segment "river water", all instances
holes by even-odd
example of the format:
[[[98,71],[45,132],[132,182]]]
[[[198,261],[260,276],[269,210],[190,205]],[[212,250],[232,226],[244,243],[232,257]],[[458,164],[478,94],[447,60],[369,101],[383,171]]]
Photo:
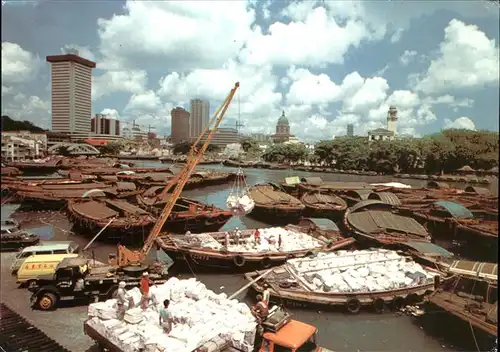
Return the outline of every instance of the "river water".
[[[449,319],[443,314],[425,318],[415,318],[397,313],[375,314],[368,312],[363,312],[357,315],[296,309],[290,309],[295,318],[315,325],[319,330],[318,340],[321,345],[335,351],[467,351],[476,350],[471,330],[467,327],[464,331],[459,333],[446,323]],[[43,240],[72,240],[77,242],[84,248],[93,234],[84,235],[71,233],[71,225],[64,214],[48,212],[17,212],[17,205],[9,204],[2,206],[2,220],[11,216],[21,221],[22,227],[40,235]],[[336,181],[401,182],[417,187],[425,186],[426,181],[393,179],[387,176],[378,177],[312,173],[280,170],[245,169],[244,172],[249,186],[262,182],[279,182],[288,176],[320,176],[325,180]],[[194,275],[211,289],[217,292],[233,293],[247,283],[241,275],[213,274],[205,274],[193,272],[180,275],[186,277]],[[232,185],[224,185],[183,192],[183,196],[190,197],[223,208]],[[233,217],[223,228],[230,229],[235,227],[248,228],[267,227],[268,225],[246,217]],[[97,241],[88,249],[98,260],[105,261],[109,253],[116,252],[116,245],[102,244]],[[169,165],[152,162],[140,162],[138,166],[166,167]],[[235,169],[223,167],[218,166],[203,166],[203,168],[219,169],[223,171],[236,171]],[[491,190],[496,193],[498,188],[496,184]],[[248,296],[239,298],[249,300]]]

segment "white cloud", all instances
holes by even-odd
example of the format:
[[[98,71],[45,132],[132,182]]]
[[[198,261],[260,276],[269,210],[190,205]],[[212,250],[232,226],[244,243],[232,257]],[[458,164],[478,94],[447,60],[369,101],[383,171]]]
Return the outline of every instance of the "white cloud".
[[[185,76],[174,72],[160,80],[160,88],[157,93],[165,100],[177,105],[182,105],[186,107],[190,98],[201,98],[208,99],[213,107],[220,105],[236,82],[240,82],[240,87],[227,112],[227,116],[236,118],[238,111],[238,99],[240,104],[241,119],[247,123],[246,127],[252,125],[256,126],[272,117],[277,115],[282,98],[282,94],[276,91],[279,80],[273,73],[270,66],[257,66],[239,65],[235,62],[230,60],[223,69],[203,70],[204,69],[195,70]]]
[[[380,77],[364,78],[360,76],[358,72],[353,72],[345,77],[342,83],[343,97],[344,95],[343,106],[343,111],[350,113],[361,113],[365,112],[371,108],[377,106],[386,99],[389,86],[386,80]]]
[[[462,88],[481,87],[488,84],[497,85],[499,81],[499,52],[494,40],[490,40],[485,33],[479,30],[477,26],[473,25],[467,25],[459,20],[453,19],[445,29],[445,38],[440,47],[439,57],[432,61],[426,73],[416,79],[416,89],[428,94],[437,93],[453,89]]]
[[[449,119],[444,119],[444,128],[447,129],[461,129],[476,130],[475,124],[470,118],[466,117],[459,117],[453,121]]]
[[[50,101],[42,99],[38,96],[29,96],[18,92],[13,98],[8,101],[2,101],[2,114],[18,120],[27,120],[42,128],[50,128],[51,122],[51,106]]]
[[[287,104],[308,104],[312,105],[329,103],[338,100],[341,94],[341,88],[331,81],[329,77],[325,74],[314,75],[308,69],[297,69],[293,66],[288,70],[287,75],[292,82],[286,97]]]
[[[6,42],[2,42],[2,61],[1,70],[3,83],[20,83],[34,79],[41,62],[38,57],[28,51],[24,50],[21,46],[15,43]]]
[[[95,56],[92,52],[88,46],[82,46],[74,44],[66,44],[68,45],[64,45],[61,49],[61,53],[67,53],[71,52],[76,51],[79,56],[88,60],[93,61],[95,62],[96,60]]]
[[[380,69],[375,72],[374,76],[378,76],[382,77],[390,67],[390,66],[391,65],[387,64],[382,68]]]
[[[428,104],[432,105],[436,105],[440,104],[447,105],[454,108],[463,107],[469,108],[473,107],[475,101],[469,98],[457,99],[456,97],[446,94],[448,95],[439,96],[435,98],[431,97],[427,97],[424,101]]]
[[[373,39],[372,35],[361,21],[353,20],[348,20],[344,26],[338,24],[333,17],[329,16],[324,7],[317,7],[303,15],[295,14],[295,18],[304,18],[289,23],[275,22],[269,26],[269,34],[263,34],[257,31],[250,37],[246,46],[242,51],[240,57],[244,62],[257,65],[268,63],[287,66],[293,64],[314,67],[320,67],[330,63],[343,63],[345,54],[352,47],[358,47],[362,40]]]
[[[128,0],[125,6],[125,15],[115,15],[110,19],[99,19],[100,50],[104,57],[101,67],[117,69],[142,67],[146,61],[150,67],[161,69],[167,61],[171,70],[185,70],[199,68],[216,68],[221,66],[227,59],[236,55],[251,34],[250,26],[255,18],[254,10],[247,7],[246,3],[242,1],[213,2],[205,1],[193,1],[145,2]]]
[[[101,75],[93,77],[92,88],[92,97],[94,100],[99,98],[116,92],[139,93],[145,91],[147,84],[147,72],[143,70],[130,70],[126,71],[108,71]]]
[[[400,61],[403,66],[407,66],[414,58],[417,54],[417,52],[413,50],[405,50],[401,57],[400,56]]]
[[[161,102],[160,97],[158,97],[154,91],[150,90],[142,93],[133,94],[130,99],[124,110],[126,112],[135,112],[139,111],[142,112],[153,113],[161,107]]]
[[[396,43],[400,41],[404,32],[404,29],[402,28],[398,28],[391,37],[390,40],[391,43]]]
[[[11,93],[13,89],[12,87],[9,87],[2,85],[2,96],[6,95]]]
[[[116,109],[106,108],[102,110],[101,111],[100,113],[107,116],[109,118],[115,119],[119,120],[120,119],[120,115],[118,111]]]

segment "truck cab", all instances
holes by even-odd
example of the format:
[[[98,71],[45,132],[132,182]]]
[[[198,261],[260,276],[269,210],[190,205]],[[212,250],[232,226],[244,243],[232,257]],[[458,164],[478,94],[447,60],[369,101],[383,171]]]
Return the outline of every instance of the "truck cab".
[[[34,307],[43,310],[50,310],[55,308],[60,300],[83,300],[87,303],[101,299],[108,299],[113,297],[118,288],[118,283],[123,280],[126,284],[126,288],[130,289],[139,285],[140,278],[117,274],[111,270],[111,267],[93,268],[89,267],[91,260],[84,258],[79,257],[63,259],[57,266],[53,275],[49,275],[41,276],[37,279],[32,281],[28,289],[32,293],[31,302]],[[161,275],[154,274],[150,274],[151,281],[156,284],[164,283],[167,279]]]
[[[303,322],[291,319],[290,314],[280,306],[276,306],[271,309],[267,318],[263,323],[264,332],[261,338],[261,342],[256,349],[259,352],[329,352],[329,350],[318,346],[316,342],[317,328],[313,326]]]

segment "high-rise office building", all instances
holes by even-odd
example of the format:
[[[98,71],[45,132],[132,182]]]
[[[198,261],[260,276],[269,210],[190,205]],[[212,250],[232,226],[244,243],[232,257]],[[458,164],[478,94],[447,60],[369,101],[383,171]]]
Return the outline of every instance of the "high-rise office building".
[[[96,63],[81,57],[76,53],[59,55],[47,56],[46,61],[51,63],[52,105],[52,131],[56,132],[75,133],[89,133],[91,130],[91,109],[92,105],[91,96],[92,69],[96,67]]]
[[[210,106],[208,101],[199,99],[192,99],[190,103],[190,108],[189,131],[189,135],[190,139],[194,139],[198,137],[203,131],[209,122],[210,116]]]
[[[181,107],[177,107],[171,110],[171,139],[173,143],[177,143],[185,141],[189,141],[190,135],[190,113]]]
[[[109,118],[108,116],[101,114],[96,114],[91,120],[91,132],[98,134],[102,134],[120,136],[120,121],[115,119]]]
[[[354,125],[352,124],[348,124],[347,127],[347,136],[350,137],[354,136]]]

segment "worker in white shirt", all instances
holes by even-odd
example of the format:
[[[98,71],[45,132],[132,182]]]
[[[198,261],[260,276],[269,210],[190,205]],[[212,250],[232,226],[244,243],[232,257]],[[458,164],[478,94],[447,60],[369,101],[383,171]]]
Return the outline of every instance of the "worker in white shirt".
[[[126,297],[126,289],[125,291],[126,284],[124,281],[120,281],[122,282],[119,282],[119,287],[117,291],[117,297],[116,295],[117,300],[118,314],[118,319],[123,320],[125,314],[128,307],[128,301]]]
[[[238,227],[236,227],[234,232],[235,244],[238,245],[240,244],[240,241],[241,233]]]

